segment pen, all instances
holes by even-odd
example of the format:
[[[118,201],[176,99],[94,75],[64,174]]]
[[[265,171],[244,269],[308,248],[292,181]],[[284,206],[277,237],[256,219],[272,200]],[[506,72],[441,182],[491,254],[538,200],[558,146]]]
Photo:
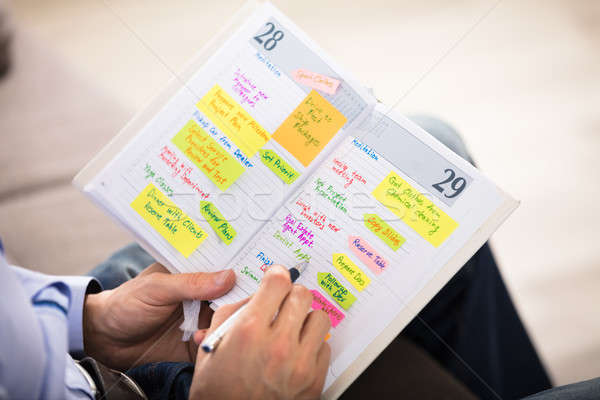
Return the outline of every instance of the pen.
[[[213,352],[229,329],[232,327],[239,317],[239,316],[245,308],[247,304],[242,305],[236,312],[229,317],[213,332],[202,342],[201,347],[204,352],[209,353]],[[294,282],[298,279],[300,275],[307,267],[309,263],[307,262],[303,262],[289,269],[291,281]]]

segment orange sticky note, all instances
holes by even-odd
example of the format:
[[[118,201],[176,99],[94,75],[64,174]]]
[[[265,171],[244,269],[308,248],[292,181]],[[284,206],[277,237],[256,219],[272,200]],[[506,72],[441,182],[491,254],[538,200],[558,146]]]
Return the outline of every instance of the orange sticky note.
[[[306,167],[308,166],[346,122],[346,117],[316,91],[312,90],[307,96],[286,119],[279,127],[272,137],[276,141]]]

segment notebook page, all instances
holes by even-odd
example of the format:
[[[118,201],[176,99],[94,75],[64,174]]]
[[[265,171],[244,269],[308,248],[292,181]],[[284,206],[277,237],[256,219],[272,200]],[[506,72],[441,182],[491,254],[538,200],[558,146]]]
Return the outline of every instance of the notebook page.
[[[103,208],[131,230],[170,266],[181,272],[222,269],[286,199],[347,134],[348,129],[366,116],[372,106],[371,96],[353,83],[352,78],[332,61],[284,15],[268,3],[259,7],[219,49],[177,92],[122,151],[85,187],[85,191]],[[309,71],[326,78],[337,87],[310,85],[304,80]]]
[[[469,184],[450,205],[432,195],[429,186],[410,177],[404,170],[409,169],[411,156],[406,155],[407,164],[403,164],[403,158],[396,158],[394,165],[360,139],[350,137],[337,149],[290,199],[232,262],[238,278],[235,289],[215,302],[217,306],[245,298],[256,290],[266,269],[274,263],[291,266],[303,261],[310,261],[309,267],[296,282],[313,291],[313,308],[325,309],[332,321],[331,338],[332,357],[325,390],[379,334],[432,277],[461,248],[500,205],[502,198],[497,188],[474,168],[423,132],[425,143],[421,141],[418,157],[430,152],[427,160],[433,160],[433,153],[462,173]]]

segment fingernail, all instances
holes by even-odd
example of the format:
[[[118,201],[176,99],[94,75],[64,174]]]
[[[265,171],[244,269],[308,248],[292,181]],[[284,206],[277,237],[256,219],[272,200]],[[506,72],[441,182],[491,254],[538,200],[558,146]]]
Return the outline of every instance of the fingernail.
[[[196,344],[200,346],[206,335],[206,329],[200,329],[195,332],[193,336],[193,339],[195,343]]]
[[[283,266],[276,264],[274,265],[272,265],[269,269],[268,267],[267,273],[275,273],[279,272],[279,273],[283,272],[287,271],[286,270]]]
[[[215,284],[219,286],[223,286],[226,282],[228,278],[231,271],[232,270],[228,269],[220,272],[216,275],[214,280]]]

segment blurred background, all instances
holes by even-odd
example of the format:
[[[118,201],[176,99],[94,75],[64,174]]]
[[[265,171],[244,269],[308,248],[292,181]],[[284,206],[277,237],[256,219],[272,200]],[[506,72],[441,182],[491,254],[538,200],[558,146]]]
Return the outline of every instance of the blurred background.
[[[600,141],[600,0],[502,0],[338,1],[306,0],[273,2],[361,82],[373,88],[378,98],[405,113],[426,113],[443,118],[455,127],[463,136],[480,169],[521,202],[521,206],[491,239],[503,274],[521,316],[556,384],[562,384],[600,376],[600,250],[596,240],[600,217],[600,168],[597,163]],[[0,82],[0,234],[12,262],[49,273],[82,274],[132,238],[72,187],[71,178],[182,67],[242,4],[241,0],[200,1],[80,0],[0,0],[3,18],[1,36],[12,35],[11,70]]]

